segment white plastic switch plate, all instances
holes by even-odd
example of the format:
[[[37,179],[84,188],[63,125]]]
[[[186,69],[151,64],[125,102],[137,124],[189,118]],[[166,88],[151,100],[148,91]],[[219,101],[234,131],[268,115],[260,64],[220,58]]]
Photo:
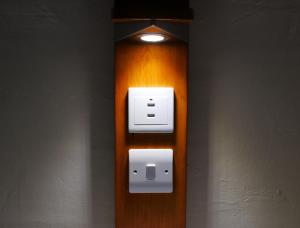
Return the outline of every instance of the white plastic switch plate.
[[[173,149],[129,149],[129,193],[173,193]]]
[[[133,87],[129,88],[128,95],[128,128],[130,133],[172,133],[174,129],[174,89],[170,87]]]

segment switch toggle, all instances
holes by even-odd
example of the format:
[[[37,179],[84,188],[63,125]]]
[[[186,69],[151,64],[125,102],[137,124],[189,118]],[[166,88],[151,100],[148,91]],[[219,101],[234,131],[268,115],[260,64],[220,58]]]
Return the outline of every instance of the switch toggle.
[[[147,180],[153,180],[155,179],[155,175],[156,165],[154,164],[147,164],[146,167],[146,176]]]

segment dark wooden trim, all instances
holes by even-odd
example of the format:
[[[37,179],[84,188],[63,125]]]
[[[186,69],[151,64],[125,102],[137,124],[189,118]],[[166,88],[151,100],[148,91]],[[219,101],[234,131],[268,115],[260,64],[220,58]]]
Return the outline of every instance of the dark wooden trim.
[[[148,18],[131,18],[127,17],[129,18],[114,18],[111,20],[115,23],[128,23],[140,21],[151,21],[154,19]],[[157,18],[156,21],[159,21],[166,22],[187,24],[192,22],[192,19],[178,19]]]
[[[174,8],[170,7],[166,8],[162,7],[163,8],[157,7],[156,8],[150,7],[135,7],[117,8],[117,7],[112,9],[112,17],[114,21],[124,19],[133,19],[137,20],[150,19],[179,20],[190,21],[193,19],[193,10],[189,8]]]

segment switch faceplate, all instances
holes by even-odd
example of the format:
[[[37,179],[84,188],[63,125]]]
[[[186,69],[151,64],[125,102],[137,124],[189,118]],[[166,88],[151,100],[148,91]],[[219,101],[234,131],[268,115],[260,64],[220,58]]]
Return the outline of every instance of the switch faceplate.
[[[133,87],[129,88],[128,95],[128,128],[130,133],[172,133],[174,129],[174,92],[173,88],[169,87]]]
[[[129,193],[173,193],[173,149],[129,149]]]

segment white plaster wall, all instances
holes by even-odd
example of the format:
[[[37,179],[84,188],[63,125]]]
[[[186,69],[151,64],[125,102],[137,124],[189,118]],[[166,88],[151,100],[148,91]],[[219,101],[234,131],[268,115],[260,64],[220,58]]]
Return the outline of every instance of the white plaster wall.
[[[113,32],[110,17],[111,1],[64,0],[57,1],[39,0],[23,1],[19,0],[1,0],[0,5],[0,149],[0,228],[63,228],[114,227],[114,171],[113,96]]]
[[[88,228],[93,227],[114,228],[114,190],[113,47],[113,26],[110,20],[111,0],[62,0],[58,1],[40,0],[1,0],[0,6],[0,228]],[[300,56],[299,2],[279,0],[275,1],[195,1],[190,2],[195,11],[195,18],[190,31],[190,79],[187,225],[188,228],[298,228],[300,224],[300,175],[300,124],[299,120]]]
[[[190,79],[188,185],[188,228],[298,228],[300,224],[300,153],[300,38],[300,1],[192,1],[192,6],[195,10],[195,21],[191,24],[190,37]]]

